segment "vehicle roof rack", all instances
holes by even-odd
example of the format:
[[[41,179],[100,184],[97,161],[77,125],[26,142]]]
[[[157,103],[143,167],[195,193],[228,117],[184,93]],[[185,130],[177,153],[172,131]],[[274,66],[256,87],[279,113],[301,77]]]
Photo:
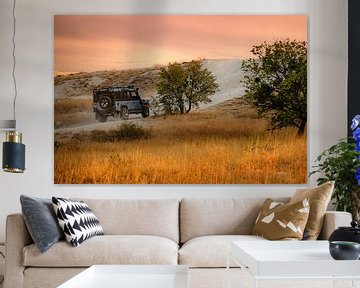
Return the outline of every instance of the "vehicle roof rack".
[[[106,86],[95,88],[94,91],[105,91],[115,89],[131,89],[138,90],[138,88],[135,88],[134,85],[129,85],[125,86],[124,84],[124,86],[120,85],[116,85],[112,86]]]

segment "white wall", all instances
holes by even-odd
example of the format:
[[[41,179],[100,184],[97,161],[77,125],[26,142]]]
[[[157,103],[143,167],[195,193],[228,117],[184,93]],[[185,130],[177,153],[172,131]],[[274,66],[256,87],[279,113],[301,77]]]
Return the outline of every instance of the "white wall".
[[[0,242],[5,240],[5,219],[7,214],[20,211],[19,198],[20,193],[40,197],[48,197],[58,195],[66,197],[75,196],[98,198],[141,198],[196,197],[258,197],[291,195],[298,186],[286,185],[156,185],[62,185],[54,186],[53,180],[53,14],[139,14],[144,13],[157,14],[161,13],[182,14],[307,14],[308,18],[310,61],[308,78],[309,82],[309,167],[321,150],[346,135],[346,107],[347,39],[347,1],[333,0],[197,0],[77,0],[19,0],[17,4],[17,75],[19,95],[18,100],[18,126],[23,133],[27,151],[27,171],[22,176],[0,172]],[[0,119],[12,119],[11,106],[13,91],[11,76],[11,33],[12,29],[11,0],[1,0],[0,8]],[[0,139],[5,139],[2,133]],[[313,179],[309,185],[314,185]]]

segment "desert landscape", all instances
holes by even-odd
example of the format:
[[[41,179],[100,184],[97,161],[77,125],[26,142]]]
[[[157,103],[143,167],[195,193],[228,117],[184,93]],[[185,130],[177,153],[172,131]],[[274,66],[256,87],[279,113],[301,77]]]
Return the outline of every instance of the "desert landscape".
[[[305,183],[307,178],[306,134],[297,137],[295,128],[286,128],[272,132],[267,130],[268,126],[266,119],[258,118],[256,111],[242,100],[244,89],[240,82],[242,77],[240,59],[202,60],[203,66],[210,70],[219,85],[219,89],[212,97],[212,103],[203,104],[197,109],[186,115],[151,115],[146,119],[137,114],[132,116],[127,120],[109,118],[108,122],[102,123],[97,122],[92,111],[92,90],[97,86],[133,85],[139,88],[140,95],[144,98],[150,98],[156,94],[156,85],[160,67],[113,71],[86,72],[55,75],[54,82],[55,106],[54,110],[55,138],[55,184],[105,184],[109,183],[132,184],[286,184]]]
[[[307,184],[307,17],[303,15],[165,15],[54,15],[54,184]]]

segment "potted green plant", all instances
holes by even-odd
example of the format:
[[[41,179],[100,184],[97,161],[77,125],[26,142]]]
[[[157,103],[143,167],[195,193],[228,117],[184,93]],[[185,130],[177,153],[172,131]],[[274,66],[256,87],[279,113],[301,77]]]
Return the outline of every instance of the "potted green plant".
[[[347,211],[353,214],[353,219],[359,223],[360,217],[360,115],[357,115],[353,118],[351,128],[354,136],[349,139],[342,139],[336,144],[325,150],[317,157],[316,161],[317,165],[313,166],[314,170],[309,174],[312,175],[317,173],[321,174],[317,180],[318,186],[329,181],[335,181],[334,192],[332,196],[333,202],[337,211]]]

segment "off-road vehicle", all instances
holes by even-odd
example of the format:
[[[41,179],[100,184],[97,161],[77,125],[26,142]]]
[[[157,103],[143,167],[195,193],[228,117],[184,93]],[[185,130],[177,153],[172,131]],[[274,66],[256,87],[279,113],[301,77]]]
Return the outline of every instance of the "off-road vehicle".
[[[95,117],[98,121],[102,122],[106,122],[109,116],[118,117],[125,120],[129,118],[129,114],[141,114],[145,118],[149,116],[149,100],[142,99],[139,94],[138,89],[133,86],[113,86],[111,87],[105,87],[97,88],[93,90],[93,110],[95,113]]]

